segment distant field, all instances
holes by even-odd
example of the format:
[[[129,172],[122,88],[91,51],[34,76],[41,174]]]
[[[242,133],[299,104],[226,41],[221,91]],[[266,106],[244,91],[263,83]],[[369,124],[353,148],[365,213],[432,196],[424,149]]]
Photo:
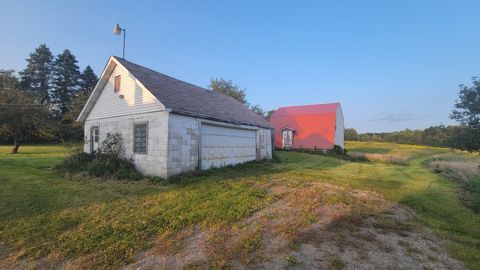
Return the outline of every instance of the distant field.
[[[162,268],[238,268],[245,266],[271,268],[297,267],[302,268],[343,268],[354,265],[366,268],[426,268],[461,268],[480,269],[480,215],[465,206],[460,199],[459,184],[445,178],[425,166],[428,161],[439,157],[477,162],[478,156],[450,151],[446,149],[384,143],[348,142],[346,147],[352,155],[361,155],[370,161],[351,162],[331,157],[292,152],[278,152],[281,162],[253,163],[176,177],[174,184],[142,181],[130,182],[76,177],[72,180],[63,178],[54,168],[67,152],[60,146],[22,146],[18,155],[11,156],[7,146],[0,146],[0,268],[61,268],[69,267],[107,269],[123,267],[135,269]]]

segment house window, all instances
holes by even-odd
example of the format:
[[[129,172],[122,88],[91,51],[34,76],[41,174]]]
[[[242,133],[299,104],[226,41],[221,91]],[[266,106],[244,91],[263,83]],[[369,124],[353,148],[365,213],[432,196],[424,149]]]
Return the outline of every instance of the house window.
[[[147,152],[147,145],[148,133],[147,129],[148,127],[147,123],[144,123],[140,124],[135,124],[134,127],[134,153],[141,154],[146,154]]]
[[[114,92],[118,92],[120,91],[121,83],[121,76],[119,75],[117,76],[115,76],[114,81]]]
[[[91,128],[91,135],[90,133],[91,139],[91,153],[98,152],[99,146],[99,127],[96,126]]]

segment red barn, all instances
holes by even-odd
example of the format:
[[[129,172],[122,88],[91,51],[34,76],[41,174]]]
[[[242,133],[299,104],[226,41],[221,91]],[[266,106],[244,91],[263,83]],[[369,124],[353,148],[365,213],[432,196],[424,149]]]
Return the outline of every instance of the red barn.
[[[344,119],[340,103],[331,103],[329,104],[320,104],[299,106],[281,107],[272,114],[270,120],[274,127],[274,141],[275,147],[288,149],[292,148],[297,149],[307,148],[314,149],[332,149],[336,144],[344,149]]]

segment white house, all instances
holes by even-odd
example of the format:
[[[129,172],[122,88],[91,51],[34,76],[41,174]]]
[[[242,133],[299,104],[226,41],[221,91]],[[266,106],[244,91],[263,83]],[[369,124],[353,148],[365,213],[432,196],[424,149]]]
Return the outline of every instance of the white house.
[[[272,125],[236,100],[228,96],[216,93],[165,75],[117,57],[111,56],[97,84],[77,120],[85,123],[84,138],[85,138],[84,151],[90,153],[97,150],[108,133],[118,133],[122,135],[126,157],[132,158],[138,170],[147,175],[159,176],[165,178],[182,172],[236,164],[253,160],[270,159],[272,155]]]

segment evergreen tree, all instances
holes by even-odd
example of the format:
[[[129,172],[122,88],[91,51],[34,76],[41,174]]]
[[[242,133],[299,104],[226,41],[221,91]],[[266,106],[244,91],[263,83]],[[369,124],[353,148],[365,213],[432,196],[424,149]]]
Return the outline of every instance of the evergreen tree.
[[[42,104],[48,103],[50,100],[50,92],[52,78],[52,74],[53,56],[50,50],[45,44],[41,44],[34,52],[30,53],[29,58],[25,60],[27,60],[27,66],[24,70],[19,73],[21,78],[22,87],[31,94],[35,96]]]
[[[83,71],[81,75],[80,74],[81,84],[80,82],[81,88],[82,94],[84,94],[88,96],[94,88],[98,80],[98,78],[91,67],[88,65]]]
[[[61,55],[60,53],[56,58],[54,62],[53,77],[53,85],[52,100],[54,105],[54,109],[58,114],[62,115],[68,112],[68,108],[72,101],[76,96],[80,88],[80,73],[75,56],[66,48]]]
[[[60,139],[76,140],[80,140],[83,136],[83,123],[77,122],[76,120],[84,106],[95,86],[98,80],[98,78],[91,67],[87,66],[82,73],[80,77],[81,79],[80,84],[81,88],[77,95],[74,99],[67,113],[63,115],[62,126],[58,130],[57,137],[61,137]]]

